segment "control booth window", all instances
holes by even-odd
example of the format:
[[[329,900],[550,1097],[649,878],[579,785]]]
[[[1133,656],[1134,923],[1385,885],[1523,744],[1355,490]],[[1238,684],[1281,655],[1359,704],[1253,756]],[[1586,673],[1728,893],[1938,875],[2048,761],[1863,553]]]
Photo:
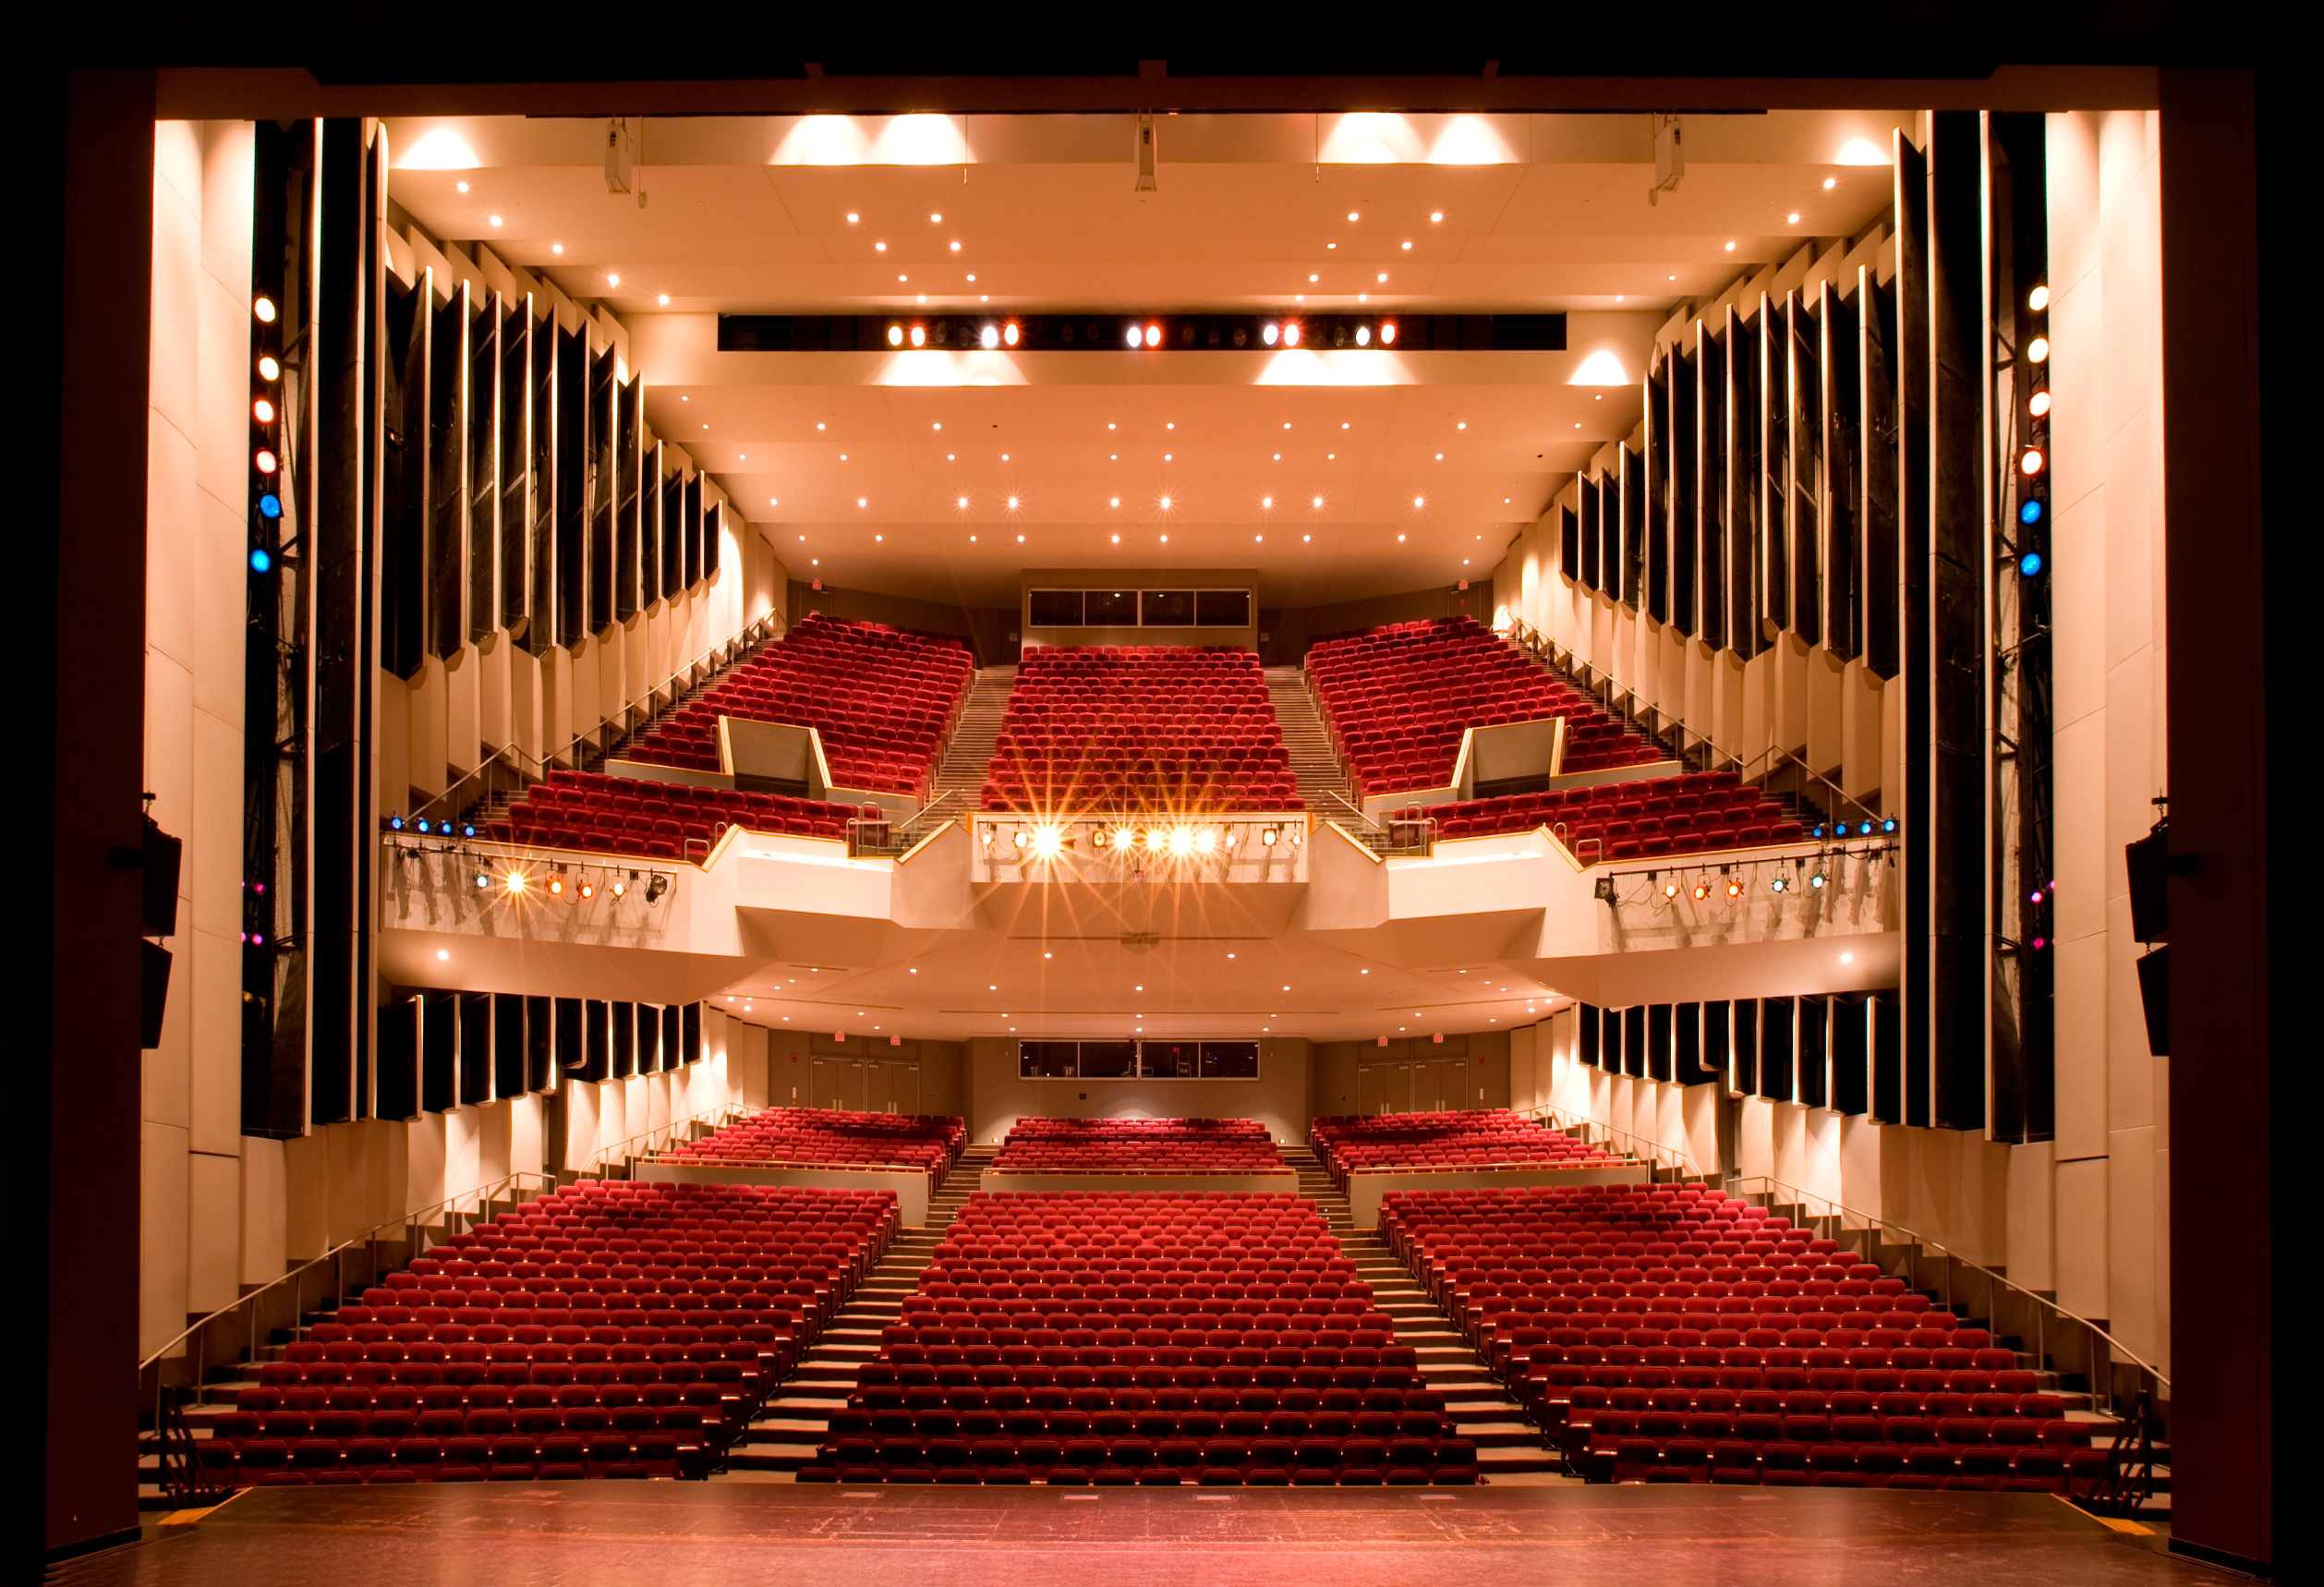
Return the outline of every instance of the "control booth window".
[[[1026,620],[1033,628],[1250,628],[1253,623],[1253,592],[1247,588],[1218,589],[1031,589],[1026,592]]]
[[[1035,589],[1029,594],[1029,622],[1035,627],[1077,627],[1083,625],[1083,592],[1080,590],[1056,590]]]
[[[1191,626],[1194,623],[1195,593],[1190,590],[1146,590],[1142,592],[1142,624],[1148,626]]]
[[[1020,1077],[1025,1079],[1168,1079],[1256,1080],[1259,1076],[1260,1043],[1255,1040],[1154,1040],[1095,1039],[1086,1041],[1029,1040],[1020,1041]]]
[[[1088,626],[1136,626],[1138,622],[1138,592],[1132,590],[1092,590],[1084,592],[1085,615],[1084,624]]]

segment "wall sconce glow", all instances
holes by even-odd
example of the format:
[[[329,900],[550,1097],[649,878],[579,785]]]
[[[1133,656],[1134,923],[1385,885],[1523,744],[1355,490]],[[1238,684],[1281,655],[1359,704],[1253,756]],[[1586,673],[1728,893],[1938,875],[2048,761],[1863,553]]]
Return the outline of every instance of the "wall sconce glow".
[[[1427,157],[1419,135],[1402,115],[1380,113],[1350,113],[1340,116],[1324,140],[1318,158],[1327,164],[1421,163]]]
[[[875,379],[876,385],[935,387],[949,386],[1000,386],[1026,384],[1026,378],[1009,354],[978,350],[955,353],[931,349],[906,349],[890,356]]]
[[[1858,137],[1848,139],[1834,157],[1834,164],[1854,166],[1884,166],[1891,164],[1889,152],[1868,138]]]
[[[974,160],[960,128],[950,117],[935,114],[915,114],[894,117],[872,142],[868,160],[874,164],[907,165],[944,164],[970,163]]]
[[[476,168],[480,163],[463,137],[450,128],[440,127],[422,136],[397,164],[399,168],[408,170],[453,170]]]
[[[1428,153],[1429,164],[1468,165],[1512,163],[1517,157],[1491,124],[1478,115],[1456,115],[1439,134]]]
[[[870,141],[852,118],[843,115],[825,115],[802,117],[778,145],[769,164],[808,165],[844,165],[863,164]]]
[[[1411,377],[1398,358],[1384,352],[1362,354],[1350,351],[1322,353],[1311,350],[1289,349],[1276,353],[1266,363],[1254,383],[1263,386],[1387,386],[1411,383]]]
[[[1610,352],[1602,349],[1588,355],[1569,378],[1568,384],[1578,386],[1622,386],[1631,383],[1617,357]]]

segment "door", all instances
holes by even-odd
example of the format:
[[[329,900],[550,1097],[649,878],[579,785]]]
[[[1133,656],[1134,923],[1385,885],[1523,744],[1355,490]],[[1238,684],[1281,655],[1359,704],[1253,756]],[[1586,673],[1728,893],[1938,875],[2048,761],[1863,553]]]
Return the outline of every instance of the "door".
[[[817,1056],[810,1060],[809,1093],[804,1100],[806,1106],[826,1109],[860,1110],[865,1107],[865,1066],[861,1060]]]
[[[1361,1111],[1366,1114],[1402,1114],[1414,1110],[1414,1064],[1401,1061],[1379,1061],[1359,1064],[1359,1102]]]
[[[866,1104],[870,1111],[902,1115],[919,1113],[919,1064],[913,1062],[875,1060],[869,1067],[869,1093]]]

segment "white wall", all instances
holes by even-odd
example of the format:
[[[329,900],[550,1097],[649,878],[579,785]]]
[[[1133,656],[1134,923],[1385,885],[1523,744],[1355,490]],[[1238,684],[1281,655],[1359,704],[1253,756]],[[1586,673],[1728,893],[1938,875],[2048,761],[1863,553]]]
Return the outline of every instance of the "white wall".
[[[141,1347],[150,1351],[185,1327],[188,1316],[232,1302],[251,1268],[280,1267],[266,1222],[248,1230],[239,1213],[246,1176],[240,1126],[242,706],[250,387],[250,255],[253,133],[249,124],[165,122],[156,126],[150,406],[145,781],[157,822],[185,842],[171,982],[161,1047],[143,1055],[141,1098]]]

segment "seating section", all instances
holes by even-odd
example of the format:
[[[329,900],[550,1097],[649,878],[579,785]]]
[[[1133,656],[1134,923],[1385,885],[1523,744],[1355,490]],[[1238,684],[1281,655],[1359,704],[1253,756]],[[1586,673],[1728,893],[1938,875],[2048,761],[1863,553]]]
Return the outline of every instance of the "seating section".
[[[1074,817],[1086,814],[1176,815],[1289,811],[1303,808],[1256,653],[1239,649],[1150,646],[1029,649],[1021,662],[983,791],[984,809]]]
[[[930,1173],[932,1184],[958,1160],[966,1134],[962,1119],[783,1107],[767,1108],[694,1142],[672,1147],[661,1155],[669,1159],[763,1164],[920,1168]]]
[[[1310,1139],[1316,1155],[1341,1191],[1346,1192],[1350,1172],[1359,1169],[1605,1168],[1618,1166],[1628,1159],[1502,1108],[1318,1118],[1312,1122]]]
[[[1567,686],[1470,617],[1399,623],[1370,632],[1317,641],[1307,654],[1307,672],[1336,740],[1366,795],[1449,785],[1463,733],[1471,727],[1563,717],[1567,722],[1563,770],[1572,773],[1666,759],[1668,752],[1608,717],[1586,696]]]
[[[818,732],[832,779],[842,788],[908,794],[924,799],[930,769],[974,673],[972,653],[959,639],[892,628],[884,624],[810,615],[625,752],[630,759],[711,771],[720,770],[716,721],[721,716],[814,727]]]
[[[899,1225],[892,1193],[787,1187],[641,1185],[586,1181],[438,1245],[288,1346],[198,1445],[212,1477],[239,1485],[644,1476],[698,1472],[741,1428],[886,1249]]]
[[[1734,771],[1714,771],[1642,781],[1504,796],[1431,806],[1426,813],[1437,818],[1439,838],[1473,837],[1548,827],[1584,862],[1755,847],[1804,841],[1804,828],[1756,788],[1740,785]]]
[[[1534,1416],[1583,1468],[1620,1480],[2055,1491],[2093,1480],[2104,1455],[2087,1447],[2092,1423],[2074,1420],[2015,1355],[1874,1266],[1761,1210],[1697,1187],[1611,1186],[1400,1193],[1383,1198],[1382,1232]]]
[[[1312,1204],[1292,1195],[1084,1193],[972,1196],[882,1345],[803,1481],[1180,1485],[1474,1483],[1475,1446],[1452,1435],[1442,1397],[1422,1387],[1414,1350],[1393,1343],[1392,1327]]]
[[[1242,1119],[1021,1119],[1011,1129],[990,1168],[995,1171],[1075,1171],[1097,1173],[1149,1172],[1246,1174],[1285,1171],[1285,1164],[1266,1128],[1256,1121]]]
[[[504,819],[488,824],[485,834],[501,841],[651,859],[702,861],[729,825],[755,831],[844,841],[856,807],[767,794],[637,780],[560,769],[512,805]]]

